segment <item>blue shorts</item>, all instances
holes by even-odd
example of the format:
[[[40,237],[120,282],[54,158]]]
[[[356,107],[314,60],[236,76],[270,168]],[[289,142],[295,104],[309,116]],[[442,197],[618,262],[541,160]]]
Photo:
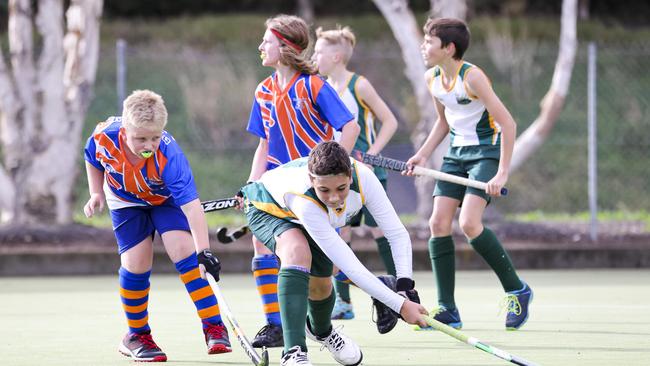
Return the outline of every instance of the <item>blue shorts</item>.
[[[118,246],[118,252],[120,255],[129,249],[141,242],[149,236],[153,237],[155,231],[162,234],[168,231],[177,230],[190,231],[189,224],[185,215],[178,205],[170,198],[161,205],[155,206],[137,206],[118,209],[110,211],[114,231]]]

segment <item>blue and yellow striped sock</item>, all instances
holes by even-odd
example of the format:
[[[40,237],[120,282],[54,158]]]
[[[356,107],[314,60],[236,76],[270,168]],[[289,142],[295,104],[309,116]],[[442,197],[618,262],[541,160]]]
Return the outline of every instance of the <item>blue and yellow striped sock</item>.
[[[142,333],[150,331],[148,320],[148,297],[150,286],[149,278],[151,271],[140,274],[131,273],[121,266],[119,270],[120,293],[122,305],[126,315],[128,327],[131,333]]]
[[[191,254],[190,256],[176,263],[175,266],[180,275],[180,277],[197,309],[197,312],[202,321],[203,327],[206,328],[208,324],[221,324],[222,320],[220,315],[220,311],[216,297],[207,280],[201,278],[197,259],[195,254]]]
[[[252,269],[255,279],[258,291],[262,300],[264,311],[268,324],[281,325],[280,309],[278,299],[278,274],[280,265],[278,259],[274,254],[257,256],[252,259]]]

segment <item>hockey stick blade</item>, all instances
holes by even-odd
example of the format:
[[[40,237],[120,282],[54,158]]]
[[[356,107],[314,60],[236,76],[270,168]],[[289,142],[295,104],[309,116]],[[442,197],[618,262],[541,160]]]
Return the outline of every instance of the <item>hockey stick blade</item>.
[[[243,226],[228,234],[228,228],[224,227],[219,228],[217,232],[217,239],[220,243],[224,244],[228,244],[232,243],[248,233],[250,231],[248,226]]]
[[[206,277],[217,299],[221,312],[222,316],[225,316],[229,324],[231,329],[237,338],[242,348],[255,366],[269,366],[268,351],[264,347],[260,356],[253,347],[234,317],[230,308],[224,298],[219,286],[210,273],[206,273]]]
[[[487,353],[520,366],[538,366],[534,363],[517,356],[513,355],[508,352],[485,343],[476,338],[468,336],[461,332],[443,323],[436,320],[430,316],[425,316],[424,318],[428,325],[435,329],[452,337],[460,341],[483,351]]]

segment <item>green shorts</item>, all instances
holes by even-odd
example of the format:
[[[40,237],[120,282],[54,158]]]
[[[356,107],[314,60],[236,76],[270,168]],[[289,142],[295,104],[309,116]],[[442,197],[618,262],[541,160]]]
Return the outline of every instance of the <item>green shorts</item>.
[[[362,218],[364,224],[369,227],[377,227],[378,225],[370,213],[367,209],[365,204],[360,211],[354,216],[350,219],[348,224],[353,227],[357,227],[361,226]],[[380,183],[381,183],[385,191],[387,187],[387,179],[380,179]]]
[[[298,224],[279,218],[258,209],[251,205],[245,209],[249,227],[253,235],[259,240],[268,248],[275,253],[276,242],[275,238],[287,230],[296,228],[301,230],[307,239],[311,252],[312,257],[310,275],[316,277],[328,277],[332,275],[333,269],[333,265],[331,261],[322,251],[302,226]]]
[[[444,158],[441,170],[442,172],[462,177],[480,181],[487,182],[495,176],[499,166],[500,150],[500,146],[493,146],[477,145],[473,146],[451,147]],[[438,180],[436,183],[433,196],[443,196],[457,199],[462,202],[465,195],[470,194],[476,195],[482,197],[489,203],[491,198],[485,191],[478,189],[444,181]]]

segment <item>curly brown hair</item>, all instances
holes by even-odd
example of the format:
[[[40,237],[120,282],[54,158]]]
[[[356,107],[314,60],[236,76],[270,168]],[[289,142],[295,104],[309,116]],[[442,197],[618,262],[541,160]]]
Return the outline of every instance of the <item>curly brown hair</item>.
[[[350,177],[351,175],[351,163],[350,158],[346,150],[338,143],[334,141],[320,142],[310,153],[308,160],[308,167],[309,173],[317,176],[340,175],[344,174]]]

